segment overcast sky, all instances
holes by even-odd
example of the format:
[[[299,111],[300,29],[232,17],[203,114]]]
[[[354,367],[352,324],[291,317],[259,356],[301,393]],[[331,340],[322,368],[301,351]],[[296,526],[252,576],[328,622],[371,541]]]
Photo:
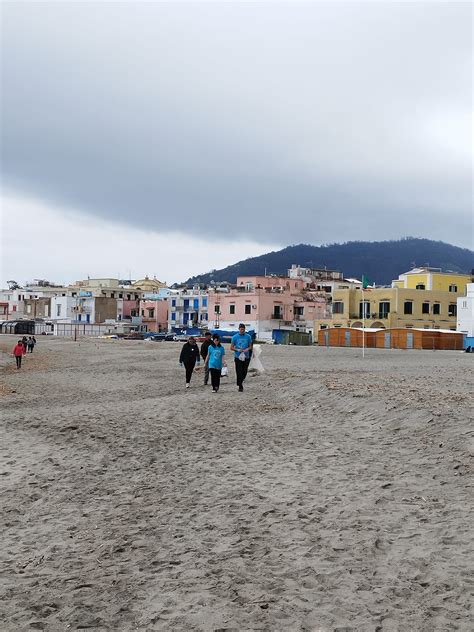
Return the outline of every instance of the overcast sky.
[[[290,244],[396,239],[408,235],[441,240],[473,249],[472,164],[472,5],[468,2],[197,3],[123,2],[2,2],[2,281],[41,278],[65,282],[90,276],[156,276],[170,283]]]

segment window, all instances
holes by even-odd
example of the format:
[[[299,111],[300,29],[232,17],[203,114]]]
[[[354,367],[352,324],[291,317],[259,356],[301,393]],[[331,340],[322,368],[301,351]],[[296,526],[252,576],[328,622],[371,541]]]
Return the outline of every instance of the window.
[[[148,317],[152,319],[155,315],[155,311],[154,308],[148,308]]]
[[[231,314],[235,314],[235,304],[231,304],[229,307],[229,313]]]
[[[433,306],[433,315],[440,315],[440,303],[434,303]]]
[[[115,292],[111,292],[111,298],[115,298]]]
[[[197,298],[193,299],[193,308],[196,310],[200,309],[199,308],[199,300],[200,299]]]
[[[413,314],[413,305],[412,301],[405,301],[404,304],[404,314],[409,315]]]
[[[282,310],[280,305],[274,305],[273,319],[281,319],[282,317]]]
[[[171,301],[171,305],[172,307],[176,307],[176,299],[172,299]]]
[[[343,314],[344,310],[344,303],[341,301],[335,301],[333,304],[333,310],[332,308],[333,314]]]
[[[245,314],[250,314],[251,312],[251,306],[250,304],[246,304],[245,307]]]
[[[57,304],[56,307],[56,316],[59,317],[61,316],[61,304]]]
[[[370,302],[366,301],[362,302],[362,300],[359,304],[359,318],[370,318]]]
[[[429,308],[430,306],[429,302],[424,302],[422,305],[422,314],[429,314],[430,312]]]
[[[207,307],[208,303],[208,301],[207,297],[203,297],[202,300],[202,307]]]
[[[123,298],[123,293],[119,293],[119,298]]]
[[[214,307],[214,313],[216,314],[220,314],[220,305],[216,304]]]
[[[388,301],[383,301],[379,302],[379,313],[378,318],[384,319],[388,318],[388,317],[390,310],[390,302]]]
[[[189,299],[184,299],[184,301],[183,306],[185,310],[189,308]]]
[[[457,305],[455,304],[449,304],[448,312],[448,316],[457,316]]]
[[[176,314],[177,313],[173,312],[171,314],[171,319],[172,321],[176,321]]]
[[[296,316],[303,316],[304,314],[304,307],[298,306],[296,308],[295,306],[294,312]]]
[[[27,314],[31,314],[32,308],[31,304],[27,304],[26,309]]]
[[[127,300],[131,300],[131,294],[127,294]]]
[[[416,287],[417,291],[418,289],[421,290],[425,290],[425,285],[423,284],[417,284]]]
[[[143,309],[142,308],[141,313],[142,317],[146,316],[145,315],[145,310]]]
[[[465,309],[467,308],[467,301],[462,301],[462,308]]]
[[[457,292],[458,290],[458,289],[457,285],[453,284],[452,283],[449,287],[449,292]]]

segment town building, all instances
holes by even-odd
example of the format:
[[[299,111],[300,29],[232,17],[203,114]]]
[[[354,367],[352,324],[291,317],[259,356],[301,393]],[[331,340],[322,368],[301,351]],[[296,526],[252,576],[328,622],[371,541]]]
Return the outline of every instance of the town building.
[[[466,284],[474,282],[473,273],[466,274],[448,271],[443,271],[439,268],[429,267],[418,267],[400,275],[397,280],[392,281],[392,287],[421,290],[448,292],[458,295],[464,295],[466,291]]]
[[[474,347],[474,283],[467,283],[465,295],[457,298],[457,331],[464,333],[466,336],[465,342],[466,346]]]
[[[451,292],[417,289],[395,288],[373,288],[362,290],[337,290],[334,294],[332,304],[332,313],[330,318],[319,319],[315,324],[315,331],[329,327],[356,327],[387,328],[404,327],[411,328],[456,329],[457,293]]]
[[[208,323],[208,305],[209,295],[208,291],[197,286],[192,288],[185,288],[171,289],[168,298],[168,325],[170,330],[173,327],[183,328],[192,327],[207,327]]]
[[[244,276],[238,277],[236,287],[216,288],[209,291],[209,326],[214,329],[234,330],[243,322],[247,328],[255,331],[257,338],[264,340],[272,340],[274,331],[283,329],[313,333],[314,319],[327,316],[327,292],[310,287],[311,282],[294,272],[292,277],[271,275]]]

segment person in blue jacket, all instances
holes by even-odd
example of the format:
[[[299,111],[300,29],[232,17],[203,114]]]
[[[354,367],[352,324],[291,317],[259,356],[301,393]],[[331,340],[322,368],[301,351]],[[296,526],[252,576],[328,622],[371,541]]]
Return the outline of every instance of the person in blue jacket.
[[[217,393],[219,389],[222,367],[226,365],[224,355],[225,357],[225,350],[220,342],[220,338],[218,334],[214,334],[212,337],[212,344],[209,345],[206,360],[206,364],[208,365],[211,378],[212,392]]]
[[[239,326],[239,333],[233,336],[231,342],[231,350],[234,351],[234,357],[237,380],[237,384],[239,392],[243,392],[243,383],[247,375],[252,349],[252,338],[245,330],[245,325],[241,323]]]

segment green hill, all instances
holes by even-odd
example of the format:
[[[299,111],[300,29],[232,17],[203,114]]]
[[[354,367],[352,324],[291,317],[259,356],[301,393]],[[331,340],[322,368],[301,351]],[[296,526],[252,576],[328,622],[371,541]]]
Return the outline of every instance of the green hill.
[[[238,276],[248,275],[279,274],[285,274],[292,264],[315,268],[324,268],[341,271],[345,277],[361,278],[363,274],[378,285],[386,285],[403,273],[417,266],[427,266],[440,268],[444,271],[471,273],[474,268],[474,251],[451,245],[440,241],[408,237],[397,241],[367,242],[358,241],[320,246],[304,244],[289,246],[283,249],[241,261],[220,270],[216,270],[195,276],[187,280],[187,284],[218,282],[227,281],[234,284]]]

